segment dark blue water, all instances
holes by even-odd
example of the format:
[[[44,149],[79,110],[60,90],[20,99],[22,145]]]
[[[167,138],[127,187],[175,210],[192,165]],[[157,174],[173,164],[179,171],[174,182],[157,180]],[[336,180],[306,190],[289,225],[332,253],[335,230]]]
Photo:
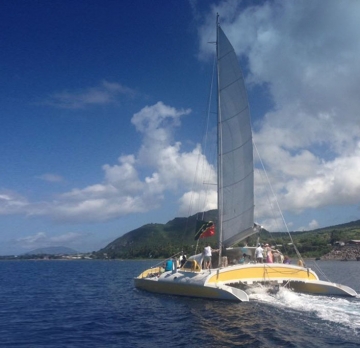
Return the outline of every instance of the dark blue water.
[[[222,347],[360,347],[360,298],[345,299],[295,294],[287,290],[281,290],[277,295],[271,295],[260,289],[252,294],[250,303],[233,303],[150,294],[133,288],[133,277],[154,263],[149,262],[115,261],[2,261],[0,267],[0,347],[7,347]],[[329,262],[318,263],[327,275],[333,274],[332,280],[346,284],[360,292],[360,262]]]

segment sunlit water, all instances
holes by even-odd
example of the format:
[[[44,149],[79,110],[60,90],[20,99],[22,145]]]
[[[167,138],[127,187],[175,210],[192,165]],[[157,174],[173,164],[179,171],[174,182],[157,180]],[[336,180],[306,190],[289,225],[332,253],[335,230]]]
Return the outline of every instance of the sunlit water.
[[[152,294],[134,289],[132,278],[154,263],[145,261],[2,261],[0,265],[0,347],[214,347],[334,347],[360,347],[360,298],[319,297],[294,293],[286,288],[272,295],[264,287],[253,290],[248,303],[237,303],[186,298]],[[360,262],[335,262],[327,261],[318,263],[325,275],[333,281],[350,286],[360,293]],[[316,264],[307,264],[315,269]]]

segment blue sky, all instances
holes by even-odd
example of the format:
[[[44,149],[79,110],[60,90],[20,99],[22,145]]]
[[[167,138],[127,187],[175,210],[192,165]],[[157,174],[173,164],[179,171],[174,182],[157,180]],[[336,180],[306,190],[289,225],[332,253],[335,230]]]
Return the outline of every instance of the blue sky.
[[[290,230],[312,229],[359,219],[360,175],[359,106],[358,89],[360,80],[358,26],[360,22],[360,3],[355,0],[334,1],[307,0],[297,1],[180,1],[174,0],[138,1],[22,1],[3,2],[0,7],[0,104],[1,108],[0,197],[0,255],[19,254],[39,247],[61,245],[84,251],[98,250],[122,234],[150,222],[164,223],[178,216],[186,216],[202,208],[194,185],[194,169],[201,157],[213,181],[215,174],[211,159],[203,156],[202,138],[213,60],[215,32],[215,14],[219,11],[222,27],[233,44],[245,73],[249,94],[255,141],[278,201]],[[278,205],[267,194],[259,168],[256,172],[256,220],[270,230],[283,230],[270,207]],[[215,207],[216,195],[212,191],[204,209]],[[190,200],[197,203],[190,210]]]

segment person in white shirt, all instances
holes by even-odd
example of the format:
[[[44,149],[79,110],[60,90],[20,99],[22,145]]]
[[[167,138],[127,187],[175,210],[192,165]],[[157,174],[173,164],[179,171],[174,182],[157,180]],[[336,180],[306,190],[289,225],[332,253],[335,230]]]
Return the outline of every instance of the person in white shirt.
[[[257,248],[255,250],[255,256],[258,264],[259,263],[263,263],[263,250],[264,252],[263,248],[262,248],[260,243],[259,243]]]
[[[204,249],[203,253],[204,257],[204,265],[205,269],[210,269],[211,265],[212,252],[214,251],[218,251],[218,249],[212,249],[211,246],[206,246]]]

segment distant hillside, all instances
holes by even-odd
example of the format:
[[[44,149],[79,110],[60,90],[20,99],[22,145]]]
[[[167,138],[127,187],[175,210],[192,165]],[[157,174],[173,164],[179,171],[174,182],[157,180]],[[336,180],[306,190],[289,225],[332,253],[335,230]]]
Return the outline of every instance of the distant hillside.
[[[42,248],[39,248],[26,253],[24,254],[27,255],[37,255],[41,254],[50,255],[60,255],[58,254],[66,255],[70,255],[77,254],[77,251],[73,249],[66,247],[46,247]]]
[[[182,250],[189,254],[194,250],[196,243],[194,239],[197,219],[202,219],[201,214],[196,214],[187,218],[176,218],[164,224],[158,224],[154,223],[145,225],[139,228],[129,232],[113,241],[97,253],[99,256],[105,253],[111,258],[163,258],[168,257]],[[205,213],[203,220],[217,222],[217,210],[212,210]],[[216,237],[210,237],[205,240],[211,243],[215,246],[216,241]]]
[[[126,259],[139,258],[166,258],[177,253],[182,250],[189,255],[195,252],[196,241],[194,239],[196,220],[201,218],[201,214],[196,214],[187,218],[176,218],[164,224],[158,224],[154,223],[145,225],[129,232],[118,238],[96,253],[97,257],[103,258],[105,255],[110,258],[122,258]],[[349,223],[317,229],[312,231],[291,232],[291,236],[298,249],[303,257],[318,257],[327,254],[333,249],[332,245],[338,241],[345,241],[356,239],[360,239],[360,219]],[[286,232],[274,232],[270,233],[263,229],[259,235],[257,234],[248,238],[238,245],[244,245],[245,241],[249,245],[255,245],[258,236],[262,242],[267,242],[277,246],[284,254],[293,255],[295,250],[291,245],[291,240]],[[205,244],[210,243],[213,247],[217,247],[217,236],[213,236],[199,241],[198,251],[202,249]],[[217,222],[217,210],[212,210],[205,213],[204,220]]]

